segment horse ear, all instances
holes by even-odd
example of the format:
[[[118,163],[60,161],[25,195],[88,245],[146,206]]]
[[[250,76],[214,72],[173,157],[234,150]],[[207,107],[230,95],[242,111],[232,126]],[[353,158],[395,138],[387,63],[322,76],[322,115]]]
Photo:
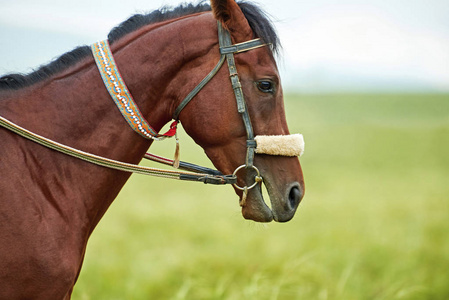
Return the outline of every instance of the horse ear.
[[[223,27],[231,32],[232,37],[234,38],[236,43],[240,43],[252,38],[252,31],[246,18],[239,6],[234,0],[211,0],[211,8],[215,18],[222,23]]]

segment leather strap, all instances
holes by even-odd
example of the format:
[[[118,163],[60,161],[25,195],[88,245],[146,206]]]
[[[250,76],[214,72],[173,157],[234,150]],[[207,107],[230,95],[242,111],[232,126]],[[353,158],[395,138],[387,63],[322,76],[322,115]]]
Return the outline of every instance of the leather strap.
[[[221,23],[219,21],[218,26],[219,40],[221,53],[225,53],[229,70],[231,83],[233,88],[237,104],[238,111],[241,115],[243,120],[247,135],[247,144],[253,144],[254,140],[254,134],[249,114],[247,108],[241,84],[239,79],[234,57],[234,53],[246,51],[262,46],[260,39],[250,41],[234,45],[233,46],[230,33],[222,27]],[[245,163],[247,168],[251,168],[253,166],[254,156],[254,148],[256,147],[247,146],[246,162]]]
[[[246,42],[241,43],[228,46],[221,46],[220,51],[221,54],[227,54],[232,53],[234,54],[243,52],[255,49],[261,47],[265,46],[267,45],[263,43],[259,37],[258,39],[254,39]]]
[[[174,114],[172,116],[174,120],[178,120],[180,112],[184,109],[184,108],[201,90],[217,73],[220,69],[224,62],[225,58],[226,57],[222,55],[219,61],[212,71],[190,92],[178,106],[175,110]]]
[[[220,171],[201,166],[194,164],[182,161],[180,161],[179,164],[179,169],[182,169],[187,171],[200,173],[204,174],[213,175],[223,176],[223,175]],[[163,157],[155,155],[150,153],[146,153],[143,158],[153,161],[167,165],[172,166],[173,166],[174,162],[173,160]]]

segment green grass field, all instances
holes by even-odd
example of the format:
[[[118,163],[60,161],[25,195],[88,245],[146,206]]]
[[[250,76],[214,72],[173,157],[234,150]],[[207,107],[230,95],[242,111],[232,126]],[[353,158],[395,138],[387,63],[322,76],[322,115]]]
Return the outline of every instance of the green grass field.
[[[231,187],[220,187],[133,175],[91,237],[82,271],[72,299],[271,299],[449,299],[449,95],[288,95],[286,99],[287,116],[291,132],[303,132],[307,149],[301,160],[306,182],[306,195],[294,219],[288,223],[257,224],[242,219],[237,197]],[[184,134],[181,138],[181,160],[210,165],[202,151]],[[174,141],[165,141],[153,146],[152,152],[168,156],[174,152]]]

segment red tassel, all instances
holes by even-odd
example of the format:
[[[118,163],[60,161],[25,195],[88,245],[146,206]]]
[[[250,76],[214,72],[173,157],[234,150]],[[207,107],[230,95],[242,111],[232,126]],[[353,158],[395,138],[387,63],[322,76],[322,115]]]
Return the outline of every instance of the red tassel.
[[[170,129],[165,133],[162,135],[168,137],[172,137],[176,134],[178,121],[175,120],[170,126]]]

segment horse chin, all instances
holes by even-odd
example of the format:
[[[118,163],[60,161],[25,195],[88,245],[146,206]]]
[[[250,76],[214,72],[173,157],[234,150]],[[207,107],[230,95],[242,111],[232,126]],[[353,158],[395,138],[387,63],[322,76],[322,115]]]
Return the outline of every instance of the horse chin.
[[[262,192],[261,185],[256,186],[254,189],[250,190],[244,204],[242,206],[242,214],[244,218],[258,222],[269,222],[273,221],[280,222],[287,222],[292,219],[295,214],[297,207],[303,196],[303,192],[304,188],[299,183],[295,182],[288,185],[286,191],[280,191],[274,188],[269,179],[264,181],[270,198],[271,208],[265,202]]]
[[[271,222],[274,218],[272,210],[268,206],[265,202],[262,193],[260,186],[259,186],[249,191],[245,202],[242,206],[242,214],[245,219],[252,220],[258,222]]]

